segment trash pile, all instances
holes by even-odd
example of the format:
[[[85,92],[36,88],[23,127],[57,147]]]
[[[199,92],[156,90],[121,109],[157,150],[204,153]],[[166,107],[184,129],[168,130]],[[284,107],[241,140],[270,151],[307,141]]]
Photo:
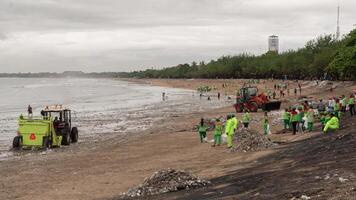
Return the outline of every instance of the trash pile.
[[[274,143],[265,135],[264,135],[252,130],[241,130],[243,131],[238,131],[234,136],[234,141],[235,147],[233,147],[232,151],[240,152],[257,151],[277,146],[278,145]]]
[[[123,196],[130,197],[139,197],[144,196],[153,195],[182,190],[193,188],[203,187],[209,184],[209,181],[202,180],[187,172],[173,169],[165,169],[155,172],[152,176],[145,179],[143,183],[135,187],[128,190],[128,192],[123,194]]]

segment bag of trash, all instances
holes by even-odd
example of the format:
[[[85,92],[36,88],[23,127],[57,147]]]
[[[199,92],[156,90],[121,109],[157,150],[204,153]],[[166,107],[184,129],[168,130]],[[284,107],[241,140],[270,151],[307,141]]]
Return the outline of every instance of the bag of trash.
[[[222,144],[226,144],[227,140],[227,135],[226,134],[222,134],[221,137],[221,142]]]

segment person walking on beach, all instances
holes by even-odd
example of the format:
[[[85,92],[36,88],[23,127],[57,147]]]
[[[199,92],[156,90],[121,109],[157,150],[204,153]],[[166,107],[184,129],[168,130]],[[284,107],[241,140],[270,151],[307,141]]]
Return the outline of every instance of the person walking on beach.
[[[233,125],[233,132],[235,133],[237,129],[238,125],[238,121],[235,115],[233,114],[232,113],[231,118]]]
[[[308,122],[307,124],[307,128],[310,133],[313,129],[314,121],[314,110],[311,108],[309,108],[306,113],[306,117]]]
[[[285,109],[285,110],[282,116],[284,127],[285,131],[286,130],[290,128],[290,113],[288,109]]]
[[[270,130],[268,116],[266,111],[264,114],[263,123],[263,127],[264,133],[265,135],[269,134]]]
[[[215,145],[220,146],[221,142],[222,126],[222,122],[221,124],[219,117],[218,120],[217,118],[215,122],[214,133],[214,142],[213,147],[217,146]]]
[[[232,148],[233,144],[232,145],[233,140],[234,130],[234,126],[233,122],[231,118],[231,115],[227,115],[227,120],[225,126],[225,133],[227,136],[227,148]]]
[[[165,92],[163,92],[162,95],[162,99],[164,102],[166,98],[165,97]]]
[[[298,132],[304,133],[304,124],[305,122],[303,118],[304,118],[304,109],[303,107],[299,107],[298,110],[298,116],[297,114],[298,118]]]
[[[302,92],[302,88],[300,83],[298,84],[299,90],[300,96]]]
[[[27,108],[28,114],[28,116],[31,117],[33,116],[33,113],[31,105],[28,105],[28,110]]]
[[[200,137],[200,142],[203,143],[206,139],[206,134],[208,127],[209,126],[206,126],[204,122],[204,118],[201,118],[201,120],[198,126],[198,130]]]
[[[295,135],[297,130],[298,120],[298,114],[295,108],[291,110],[290,115],[291,113],[290,121],[292,125],[293,135]]]
[[[248,128],[250,121],[250,115],[247,109],[246,110],[245,108],[244,113],[242,116],[242,122],[245,129],[249,129]]]

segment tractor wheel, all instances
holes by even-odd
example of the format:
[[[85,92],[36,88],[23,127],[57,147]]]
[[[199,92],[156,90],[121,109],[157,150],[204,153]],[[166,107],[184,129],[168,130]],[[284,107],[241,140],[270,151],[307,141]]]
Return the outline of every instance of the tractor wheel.
[[[250,112],[257,112],[258,110],[258,106],[256,102],[251,102],[249,106],[250,108],[249,107]]]
[[[71,136],[70,134],[71,140],[74,144],[75,143],[78,141],[78,131],[77,127],[73,127],[71,131]]]
[[[243,108],[242,104],[235,104],[235,109],[237,113],[241,113],[243,110]]]
[[[13,143],[13,149],[20,149],[21,147],[22,137],[20,136],[16,136],[15,138],[14,136]]]
[[[70,143],[71,141],[69,127],[68,129],[67,127],[63,129],[62,132],[62,140],[61,144],[63,145],[67,145],[66,146],[70,145]]]
[[[50,143],[49,138],[48,136],[44,136],[43,139],[43,145],[42,143],[43,148],[49,148],[50,147]]]

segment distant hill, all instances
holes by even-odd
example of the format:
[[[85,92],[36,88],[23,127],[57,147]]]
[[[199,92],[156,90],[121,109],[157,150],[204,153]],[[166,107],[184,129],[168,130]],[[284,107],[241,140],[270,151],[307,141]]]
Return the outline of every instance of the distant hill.
[[[272,78],[283,78],[286,76],[291,79],[298,79],[325,78],[337,80],[356,80],[356,29],[354,29],[344,38],[340,41],[335,40],[332,35],[321,36],[314,40],[307,42],[304,47],[296,50],[291,50],[278,54],[272,52],[268,52],[262,55],[258,56],[246,53],[234,56],[224,56],[216,60],[212,60],[208,63],[200,62],[201,63],[194,62],[190,64],[183,64],[159,70],[149,69],[142,71],[136,71],[129,73],[121,73],[124,77],[147,78]]]

